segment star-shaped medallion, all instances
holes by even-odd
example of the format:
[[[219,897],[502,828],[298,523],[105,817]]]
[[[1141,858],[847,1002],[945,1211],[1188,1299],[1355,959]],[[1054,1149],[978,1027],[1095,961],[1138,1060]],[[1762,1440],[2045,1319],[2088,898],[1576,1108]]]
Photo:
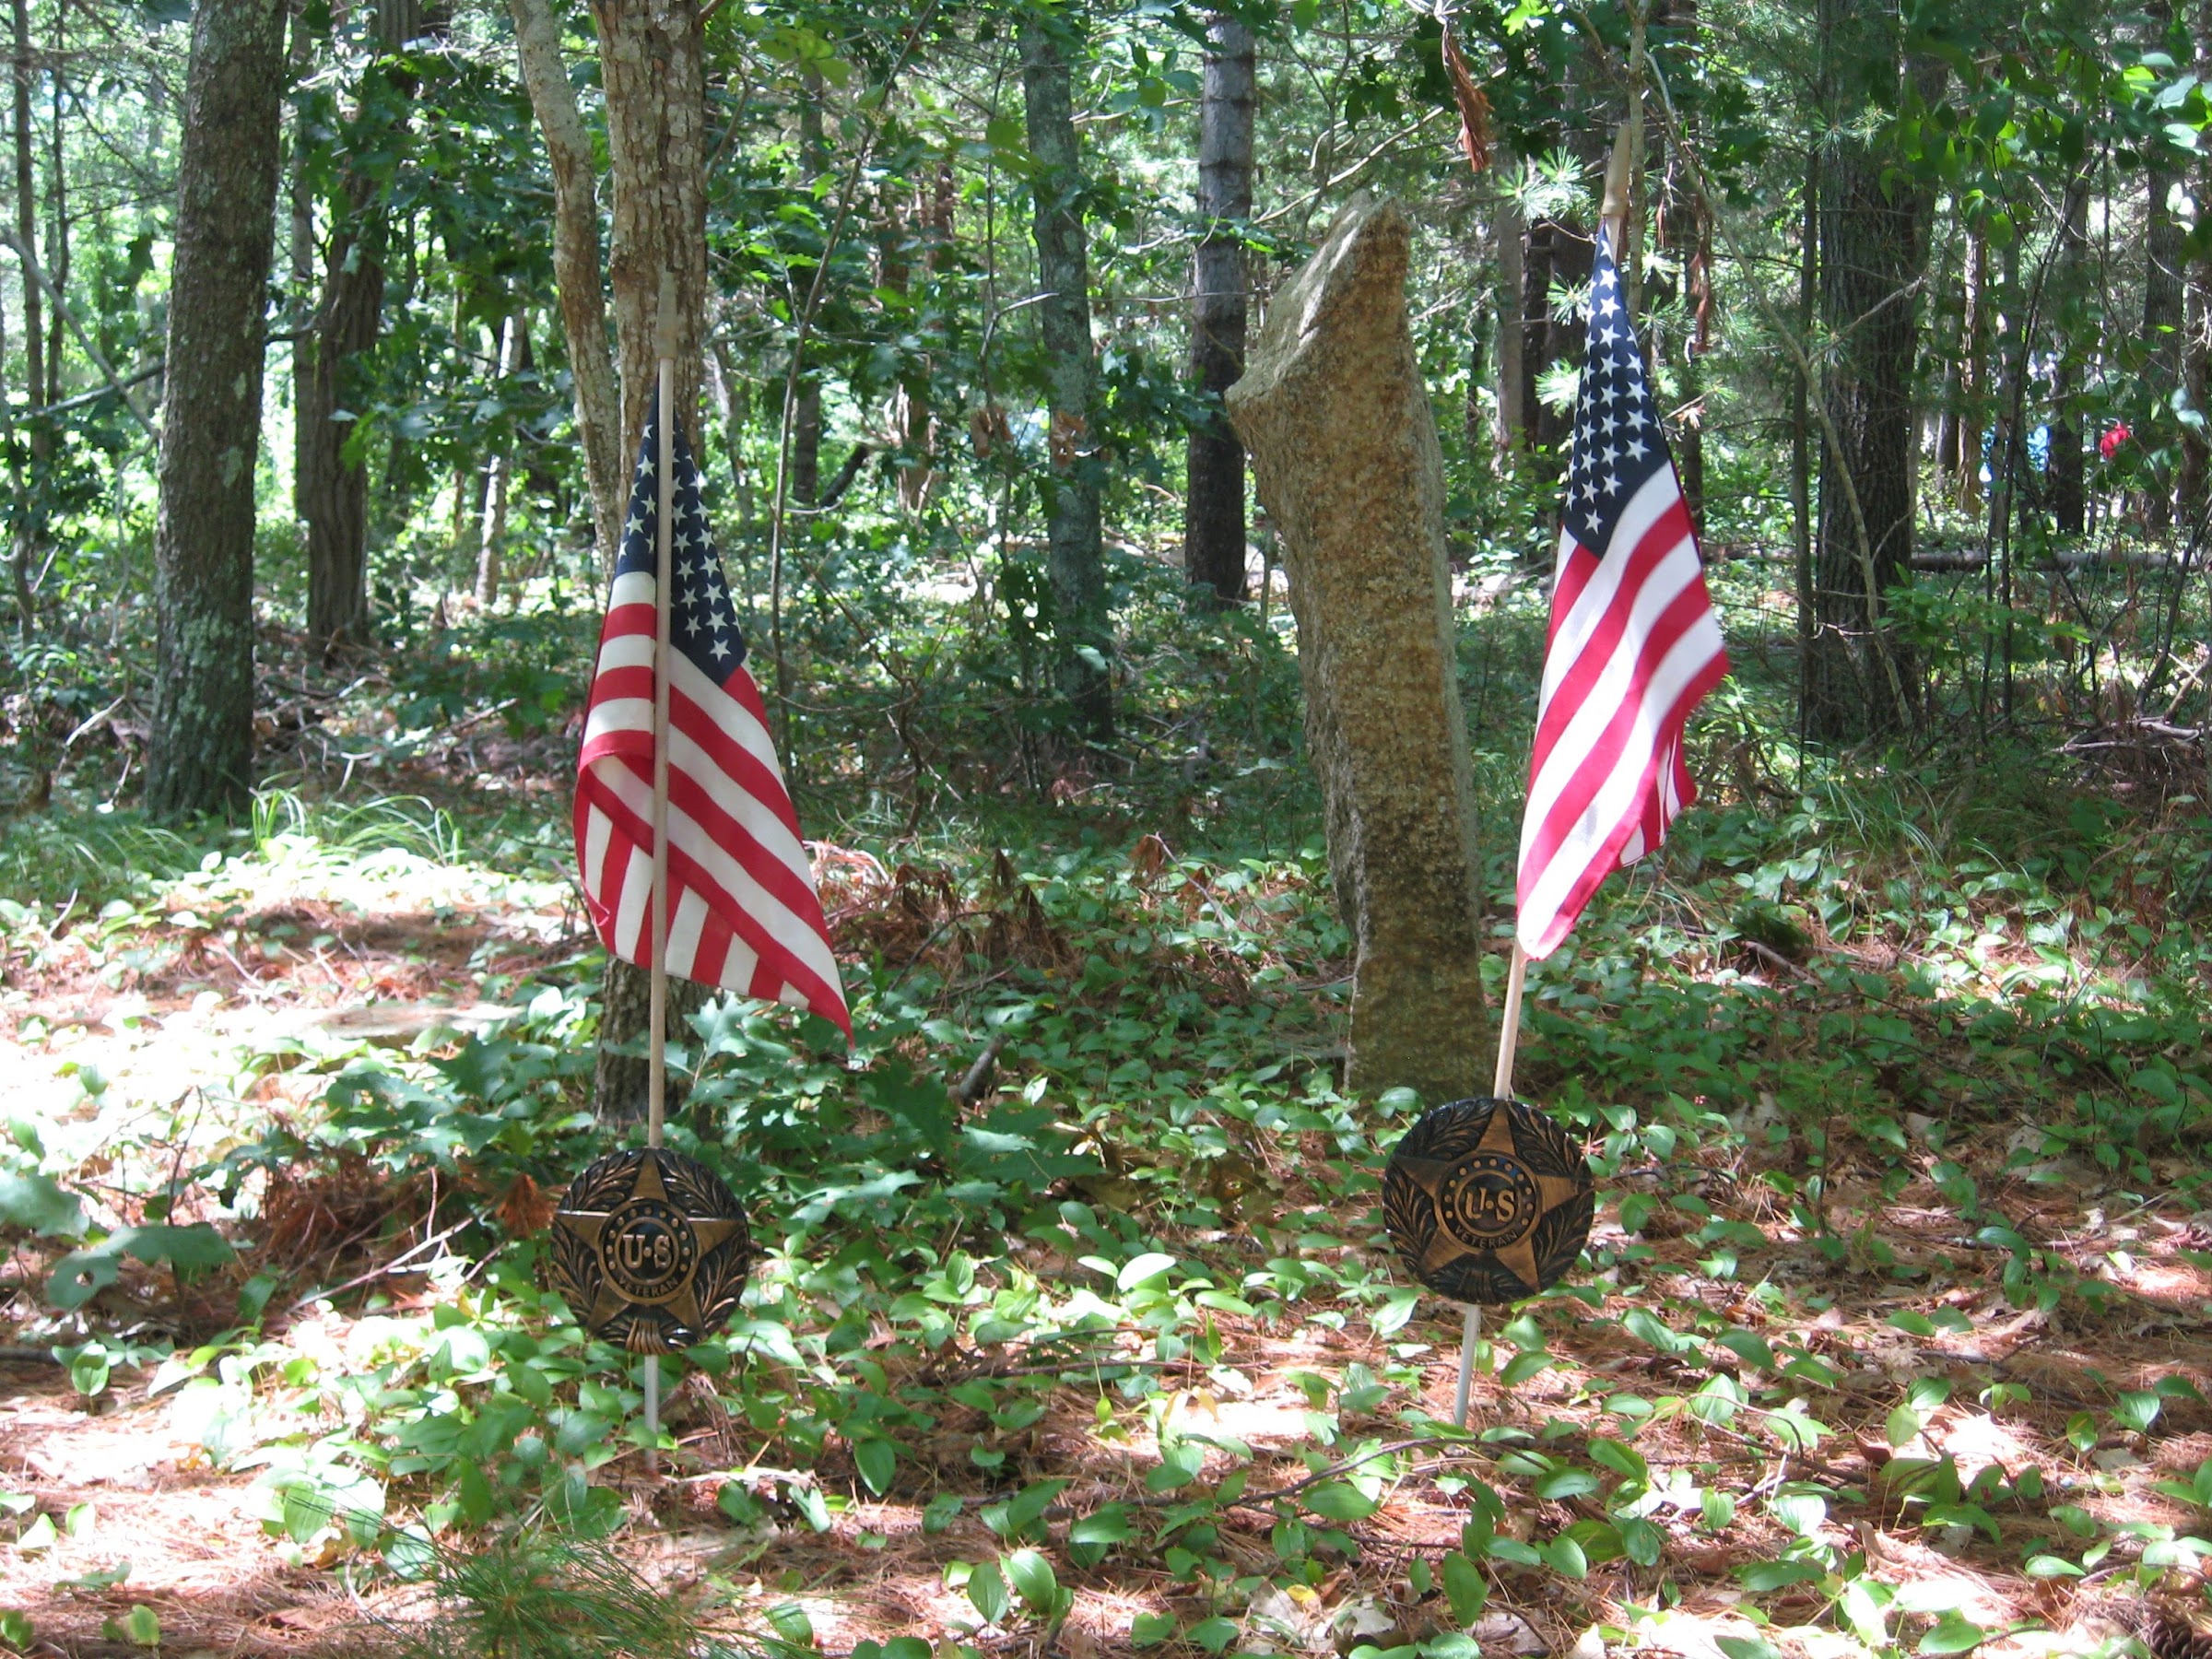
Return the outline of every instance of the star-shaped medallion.
[[[750,1242],[742,1211],[721,1180],[697,1161],[657,1148],[615,1154],[595,1162],[580,1176],[557,1215],[549,1259],[554,1279],[593,1332],[641,1352],[661,1352],[695,1344],[731,1312],[742,1287]]]
[[[1594,1209],[1587,1168],[1555,1124],[1522,1101],[1480,1100],[1453,1102],[1430,1113],[1407,1134],[1391,1160],[1384,1182],[1385,1220],[1405,1261],[1424,1285],[1455,1300],[1475,1302],[1511,1300],[1547,1288],[1571,1267],[1586,1238]]]

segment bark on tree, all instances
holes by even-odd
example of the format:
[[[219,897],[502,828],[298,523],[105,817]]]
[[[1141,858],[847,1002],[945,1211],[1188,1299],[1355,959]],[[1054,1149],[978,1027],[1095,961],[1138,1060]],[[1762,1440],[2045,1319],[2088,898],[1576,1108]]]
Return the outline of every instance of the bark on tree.
[[[1551,457],[1547,466],[1555,473],[1563,463],[1560,453],[1571,426],[1571,412],[1545,406],[1536,388],[1543,372],[1558,360],[1580,364],[1586,344],[1581,321],[1554,314],[1550,295],[1555,285],[1571,288],[1588,284],[1594,269],[1594,240],[1569,222],[1548,218],[1537,221],[1529,230],[1524,267],[1524,412],[1531,447]]]
[[[64,134],[65,84],[63,74],[66,8],[56,5],[52,13],[53,29],[48,79],[50,116],[47,180],[48,240],[43,258],[49,274],[59,292],[68,292],[72,261]],[[44,400],[49,405],[62,401],[65,320],[58,301],[49,325]]]
[[[13,403],[6,385],[6,367],[7,359],[5,304],[0,304],[0,447],[8,456],[9,482],[20,513],[28,496],[21,450],[17,445]],[[35,598],[32,581],[33,553],[28,536],[28,516],[18,521],[11,544],[9,563],[14,595],[21,624],[28,632],[35,621]]]
[[[34,409],[52,401],[41,288],[27,261],[38,259],[37,207],[31,99],[35,70],[28,0],[13,0],[13,41],[12,67],[17,236],[29,259],[19,257],[28,408]],[[31,456],[30,492],[18,494],[18,559],[28,573],[45,546],[44,521],[45,478],[53,460],[53,429],[48,420],[30,420],[27,435]]]
[[[2088,180],[2086,171],[2070,180],[2064,197],[2058,251],[2049,300],[2052,406],[2048,426],[2049,499],[2053,527],[2059,534],[2078,536],[2087,531],[2087,499],[2083,434],[2072,405],[2078,384],[2077,368],[2069,347],[2072,325],[2079,321],[2078,310],[2088,257],[2087,216]]]
[[[2170,407],[2173,394],[2181,389],[2183,312],[2183,223],[2171,203],[2183,177],[2170,169],[2155,168],[2147,176],[2146,271],[2141,332],[2147,347],[2148,393],[2160,408]],[[2149,488],[2145,502],[2146,522],[2152,530],[2164,530],[2172,524],[2172,503],[2170,487],[2162,480]]]
[[[794,399],[788,499],[807,509],[820,504],[820,453],[823,430],[821,386],[813,370],[803,371]],[[802,96],[798,114],[802,179],[811,198],[817,197],[828,171],[828,153],[823,119],[824,84],[818,70],[808,65],[802,73]]]
[[[1187,443],[1184,557],[1185,581],[1194,593],[1223,604],[1242,600],[1246,587],[1245,458],[1242,447],[1219,407],[1219,398],[1242,372],[1249,307],[1249,281],[1241,226],[1252,210],[1254,43],[1250,29],[1231,15],[1216,11],[1209,19],[1200,107],[1197,212],[1205,226],[1195,246],[1190,375],[1206,402],[1206,418],[1193,426]]]
[[[28,0],[13,0],[13,107],[17,234],[21,245],[36,257],[39,243],[34,156],[34,132],[31,123],[31,94],[35,73]],[[46,395],[45,343],[41,292],[28,269],[22,274],[22,314],[25,333],[26,379],[31,406],[36,407]]]
[[[1889,629],[1882,595],[1908,576],[1912,539],[1915,412],[1911,390],[1919,324],[1913,288],[1922,268],[1924,205],[1892,157],[1861,136],[1840,137],[1823,165],[1820,224],[1821,299],[1828,333],[1837,343],[1826,391],[1827,413],[1842,450],[1823,454],[1816,571],[1816,624],[1807,677],[1806,731],[1815,737],[1845,741],[1906,728],[1913,720],[1916,676],[1902,641]],[[1829,61],[1869,65],[1890,76],[1901,70],[1895,17],[1877,0],[1825,0],[1821,9]]]
[[[2183,382],[2182,348],[2184,320],[2184,225],[2183,214],[2175,210],[2175,195],[2184,186],[2184,176],[2161,159],[2167,152],[2154,147],[2146,180],[2146,239],[2142,334],[2147,348],[2147,393],[2161,409],[2169,409]],[[2171,481],[2161,477],[2151,484],[2143,501],[2146,525],[2156,532],[2170,528],[2173,520]],[[2148,43],[2154,50],[2169,50],[2175,44],[2171,0],[2148,0],[2144,9],[2153,25]]]
[[[1527,382],[1525,368],[1527,333],[1524,314],[1524,262],[1527,228],[1520,204],[1509,182],[1501,189],[1494,213],[1493,234],[1498,276],[1496,288],[1497,336],[1496,364],[1497,419],[1494,442],[1503,456],[1525,443]],[[1492,171],[1502,181],[1512,169],[1501,151]]]
[[[697,434],[706,276],[705,218],[705,110],[701,23],[696,0],[599,0],[595,9],[611,168],[612,235],[609,263],[620,387],[620,430],[627,450],[643,429],[657,395],[655,329],[663,275],[673,274],[677,304],[676,406],[688,431]],[[594,1097],[600,1115],[634,1121],[645,1113],[648,1066],[641,1047],[648,1022],[648,975],[611,959],[605,983]],[[687,1017],[704,1004],[705,989],[677,978],[669,984],[671,1040],[684,1041]],[[681,1071],[670,1068],[668,1109],[679,1105]]]
[[[935,480],[934,459],[938,425],[931,396],[931,363],[925,357],[911,366],[893,393],[892,423],[899,448],[898,491],[902,509],[918,513],[926,503]],[[924,270],[933,275],[941,269],[945,253],[953,244],[955,233],[955,180],[949,161],[940,161],[931,184],[917,187],[916,225],[922,245]],[[907,278],[901,255],[901,292]]]
[[[553,261],[574,397],[575,418],[585,457],[598,556],[602,570],[611,574],[627,498],[628,477],[620,418],[620,394],[608,338],[599,236],[599,214],[593,148],[562,55],[560,19],[550,0],[509,0],[523,78],[545,141],[554,185]]]
[[[1671,171],[1661,237],[1677,269],[1683,316],[1674,331],[1679,402],[1684,412],[1671,435],[1680,486],[1694,526],[1701,535],[1704,530],[1705,456],[1702,439],[1701,359],[1710,342],[1712,227],[1710,210],[1691,186],[1687,169],[1677,167]],[[1694,144],[1696,128],[1692,125],[1689,136]]]
[[[1039,168],[1033,181],[1033,225],[1041,294],[1037,309],[1046,363],[1049,468],[1045,481],[1048,519],[1048,566],[1057,651],[1056,684],[1077,736],[1097,744],[1112,741],[1113,723],[1100,508],[1093,421],[1096,392],[1080,155],[1073,114],[1066,19],[1027,12],[1020,31],[1027,141]]]
[[[1944,412],[1947,437],[1939,439],[1939,462],[1953,477],[1959,505],[1971,512],[1981,504],[1982,435],[1988,418],[1987,363],[1989,330],[1987,233],[1978,225],[1968,229],[1962,276],[1963,312],[1957,366],[1957,398]]]
[[[252,767],[254,484],[263,382],[265,288],[271,265],[279,165],[279,105],[284,85],[284,0],[201,0],[194,12],[181,148],[166,358],[168,368],[159,455],[155,593],[159,629],[146,797],[148,809],[165,818],[235,808],[247,796]]]
[[[1443,522],[1442,461],[1428,392],[1420,377],[1404,301],[1411,235],[1403,212],[1360,194],[1337,217],[1312,259],[1275,299],[1245,376],[1228,394],[1229,413],[1252,450],[1259,495],[1281,537],[1298,635],[1309,755],[1321,782],[1335,901],[1357,947],[1347,1086],[1361,1093],[1410,1086],[1431,1104],[1480,1092],[1486,1057],[1479,877],[1468,742],[1458,685]]]
[[[308,630],[312,646],[324,653],[369,643],[371,626],[367,578],[367,471],[365,460],[344,453],[356,425],[351,390],[357,357],[375,345],[383,299],[382,229],[365,182],[350,188],[352,221],[333,232],[317,325],[295,342],[295,512],[304,528],[309,578]]]
[[[503,548],[508,520],[512,440],[494,448],[485,465],[483,525],[477,567],[475,596],[479,608],[488,608],[497,602],[501,586]],[[519,312],[503,318],[499,333],[498,380],[503,385],[516,371],[518,341],[524,336],[524,319]]]
[[[2212,405],[2212,257],[2201,254],[2189,261],[2185,280],[2183,351],[2183,382],[2191,409],[2205,414]],[[2181,463],[2176,488],[2176,509],[2183,524],[2194,527],[2206,512],[2212,449],[2201,426],[2183,428]],[[2192,68],[2200,83],[2212,81],[2212,0],[2199,0],[2191,26],[2194,47]],[[2199,212],[2212,202],[2212,159],[2200,159],[2194,170],[2194,189]]]
[[[379,337],[385,286],[386,214],[372,178],[349,168],[342,187],[343,216],[331,229],[325,278],[312,337],[303,337],[295,350],[296,394],[295,511],[304,527],[309,573],[308,631],[312,646],[325,653],[369,643],[372,630],[368,587],[368,480],[366,457],[346,453],[358,423],[359,359]],[[382,54],[364,70],[361,109],[371,114],[379,105],[379,79],[406,100],[417,90],[414,76],[386,62],[423,30],[425,12],[418,0],[376,0],[377,32]]]

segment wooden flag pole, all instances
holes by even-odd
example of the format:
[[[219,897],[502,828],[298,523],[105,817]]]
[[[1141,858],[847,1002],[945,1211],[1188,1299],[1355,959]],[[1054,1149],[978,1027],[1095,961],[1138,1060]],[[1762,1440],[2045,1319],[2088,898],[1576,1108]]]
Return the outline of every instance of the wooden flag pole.
[[[1512,946],[1507,987],[1500,1017],[1499,1049],[1491,1095],[1499,1100],[1510,1100],[1527,964],[1526,955],[1517,937]],[[1463,1304],[1465,1318],[1455,1398],[1454,1421],[1457,1428],[1465,1429],[1469,1409],[1472,1376],[1481,1329],[1482,1312],[1478,1304]]]
[[[1501,1011],[1498,1058],[1494,1076],[1492,1095],[1499,1100],[1512,1099],[1512,1080],[1528,959],[1517,936],[1513,943],[1503,1007]]]
[[[648,1147],[658,1149],[664,1143],[666,1073],[668,871],[666,832],[669,779],[670,629],[674,500],[673,480],[676,359],[677,347],[677,301],[675,274],[663,273],[654,340],[658,360],[656,476],[655,631],[653,684],[653,856],[650,927]],[[656,1474],[660,1372],[658,1355],[648,1355],[644,1366],[644,1418],[649,1439],[647,1468]]]
[[[1600,216],[1600,229],[1608,234],[1616,261],[1622,256],[1626,236],[1638,134],[1641,124],[1641,104],[1618,130],[1607,167]]]

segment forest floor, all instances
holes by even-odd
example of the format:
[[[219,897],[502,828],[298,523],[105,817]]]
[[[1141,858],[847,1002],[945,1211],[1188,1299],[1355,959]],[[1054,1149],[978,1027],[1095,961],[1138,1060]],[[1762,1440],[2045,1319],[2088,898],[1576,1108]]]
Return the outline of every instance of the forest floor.
[[[862,1037],[852,1063],[778,1013],[712,1008],[694,1025],[676,1142],[720,1163],[750,1208],[760,1262],[743,1318],[671,1374],[661,1468],[647,1468],[636,1365],[586,1339],[537,1277],[550,1193],[613,1138],[583,1116],[596,975],[551,811],[451,779],[437,805],[398,791],[346,806],[272,794],[248,830],[193,840],[69,806],[7,830],[0,1156],[0,1649],[33,1655],[560,1652],[583,1630],[606,1652],[1120,1654],[1670,1653],[1686,1658],[2104,1652],[2139,1631],[2161,1659],[2189,1653],[2212,1535],[2212,1206],[2205,1194],[2206,949],[2183,909],[2206,853],[2199,808],[2175,790],[2119,802],[2098,780],[1936,760],[1750,787],[1684,820],[1660,867],[1611,886],[1569,951],[1535,972],[1520,1085],[1591,1146],[1602,1204],[1583,1269],[1486,1332],[1467,1434],[1450,1427],[1458,1313],[1413,1293],[1381,1232],[1375,1174],[1414,1108],[1337,1092],[1346,956],[1315,845],[1222,832],[1268,815],[1231,800],[1206,830],[1123,798],[911,836],[849,826],[819,855]],[[501,1612],[467,1563],[500,1547],[541,1587],[580,1574],[597,1589]],[[681,1616],[674,1633],[619,1624],[627,1584]]]

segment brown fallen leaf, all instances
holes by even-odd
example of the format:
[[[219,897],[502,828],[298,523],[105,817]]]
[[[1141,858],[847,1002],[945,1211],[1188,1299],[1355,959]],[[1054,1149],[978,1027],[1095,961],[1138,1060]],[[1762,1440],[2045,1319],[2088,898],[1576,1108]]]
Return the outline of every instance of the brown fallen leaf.
[[[1489,107],[1486,95],[1473,80],[1447,15],[1441,37],[1443,65],[1449,77],[1461,120],[1461,145],[1474,172],[1485,171],[1490,161]]]

